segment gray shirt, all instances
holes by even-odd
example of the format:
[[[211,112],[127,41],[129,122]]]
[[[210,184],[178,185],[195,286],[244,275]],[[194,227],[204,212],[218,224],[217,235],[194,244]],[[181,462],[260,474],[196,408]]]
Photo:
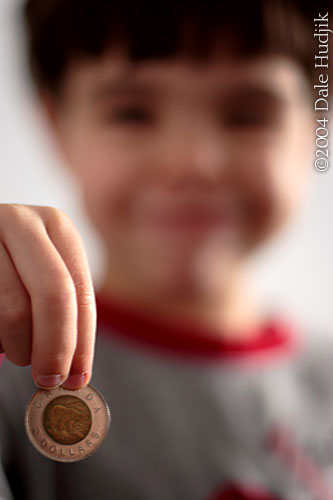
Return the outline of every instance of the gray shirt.
[[[300,344],[285,336],[244,349],[221,345],[214,355],[200,355],[200,347],[195,353],[184,347],[163,345],[163,335],[156,329],[156,344],[143,336],[124,335],[120,329],[105,321],[99,327],[92,384],[102,393],[110,408],[112,417],[110,431],[104,442],[94,455],[79,462],[66,464],[52,461],[39,454],[29,442],[24,429],[25,406],[36,388],[32,382],[29,367],[19,368],[5,360],[0,369],[0,500],[205,500],[234,498],[257,500],[262,498],[284,500],[333,500],[333,342],[328,339],[316,339],[307,335]]]

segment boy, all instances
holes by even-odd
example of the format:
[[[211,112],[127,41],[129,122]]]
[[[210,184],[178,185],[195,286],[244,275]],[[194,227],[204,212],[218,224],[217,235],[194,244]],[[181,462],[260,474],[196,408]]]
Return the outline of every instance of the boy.
[[[328,6],[299,5],[293,2],[253,2],[241,9],[216,2],[169,2],[165,6],[82,0],[28,0],[26,9],[31,65],[38,92],[61,151],[79,181],[86,210],[105,242],[109,263],[96,301],[99,321],[93,384],[103,393],[112,411],[112,427],[101,449],[89,459],[71,464],[55,463],[39,455],[27,441],[23,424],[25,405],[33,389],[28,367],[19,369],[13,365],[31,365],[33,380],[40,387],[83,388],[91,378],[95,327],[94,291],[83,247],[74,227],[63,212],[47,207],[4,205],[0,206],[0,342],[8,360],[1,366],[0,393],[0,499],[225,500],[320,500],[333,498],[332,391],[330,384],[332,347],[301,345],[294,337],[293,328],[280,319],[264,317],[245,281],[246,262],[254,250],[286,223],[300,200],[314,150],[314,122],[312,100],[313,64],[313,17],[326,14]]]

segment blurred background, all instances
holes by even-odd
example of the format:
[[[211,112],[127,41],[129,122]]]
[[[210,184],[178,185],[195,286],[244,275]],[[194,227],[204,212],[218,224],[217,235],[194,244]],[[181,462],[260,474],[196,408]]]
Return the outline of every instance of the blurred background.
[[[0,0],[0,7],[0,203],[14,203],[55,206],[62,209],[70,216],[78,228],[85,244],[96,285],[102,276],[105,258],[100,241],[80,208],[80,198],[73,179],[57,155],[51,140],[48,136],[26,73],[23,35],[18,14],[21,0]],[[289,314],[301,325],[307,326],[308,331],[312,334],[333,335],[333,161],[331,153],[331,167],[327,173],[319,174],[314,169],[311,173],[309,196],[304,206],[285,230],[253,259],[251,274],[253,285],[257,290],[266,309]],[[331,130],[331,152],[333,141],[333,130]]]

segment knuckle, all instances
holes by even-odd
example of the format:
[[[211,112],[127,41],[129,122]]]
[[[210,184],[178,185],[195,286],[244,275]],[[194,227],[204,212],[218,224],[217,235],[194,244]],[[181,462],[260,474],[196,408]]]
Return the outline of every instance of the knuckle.
[[[67,363],[68,359],[72,358],[75,350],[76,342],[76,332],[74,331],[70,333],[67,331],[63,331],[62,333],[57,335],[52,338],[44,340],[43,345],[39,345],[39,351],[40,359],[45,360],[45,363],[55,364],[59,364]]]
[[[43,372],[64,373],[69,367],[74,354],[76,342],[76,335],[70,335],[60,335],[55,339],[49,339],[49,342],[45,341],[41,346],[41,342],[38,345],[34,344],[33,353],[33,362],[45,368]]]
[[[70,228],[75,227],[69,216],[65,212],[60,209],[53,207],[42,207],[42,212],[43,217],[47,222],[50,225],[57,228],[59,230],[67,230]]]
[[[27,207],[26,205],[11,203],[13,204],[5,203],[1,203],[0,206],[0,213],[3,214],[16,213],[22,209]]]
[[[44,220],[46,227],[51,235],[54,234],[65,243],[68,238],[72,246],[73,244],[73,249],[78,248],[83,248],[83,244],[81,236],[77,228],[72,220],[66,213],[59,209],[51,207],[47,207],[42,216]]]
[[[43,354],[42,361],[44,367],[40,367],[40,372],[59,373],[65,374],[69,371],[72,352],[62,351],[55,352],[47,354]]]
[[[93,362],[93,352],[91,352],[80,350],[81,351],[76,351],[73,360],[73,365],[74,363],[76,367],[77,366],[88,368],[86,367],[90,368]]]
[[[89,286],[87,283],[75,283],[77,300],[79,308],[80,307],[90,307],[95,306],[95,296],[94,292]]]
[[[8,225],[11,224],[16,224],[27,218],[28,209],[28,205],[16,204],[0,204],[0,218],[5,221]]]

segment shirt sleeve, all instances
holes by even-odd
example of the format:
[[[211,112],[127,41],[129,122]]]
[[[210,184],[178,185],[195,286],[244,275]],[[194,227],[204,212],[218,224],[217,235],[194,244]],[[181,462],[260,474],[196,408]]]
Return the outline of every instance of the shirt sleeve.
[[[10,491],[8,483],[2,466],[0,468],[0,500],[13,500],[13,497]]]
[[[10,389],[7,370],[6,369],[6,361],[0,368],[0,500],[13,500],[13,496],[11,492],[7,476],[7,469],[11,461],[10,444],[13,437],[13,430],[9,424],[8,405],[8,401],[7,394],[10,393]],[[2,361],[2,357],[0,354],[0,366]]]
[[[0,371],[0,500],[56,500],[62,496],[56,490],[56,480],[54,466],[54,462],[44,457],[34,449],[27,436],[24,423],[26,407],[32,395],[37,389],[32,380],[30,366],[22,367],[13,365],[4,357]]]
[[[13,500],[18,497],[18,487],[24,483],[21,471],[22,465],[26,460],[26,455],[24,441],[25,437],[24,418],[25,406],[31,392],[30,388],[31,382],[30,367],[19,367],[15,366],[4,358],[0,367],[0,500]],[[23,500],[25,498],[19,495],[19,498]],[[15,483],[15,493],[13,486]]]

